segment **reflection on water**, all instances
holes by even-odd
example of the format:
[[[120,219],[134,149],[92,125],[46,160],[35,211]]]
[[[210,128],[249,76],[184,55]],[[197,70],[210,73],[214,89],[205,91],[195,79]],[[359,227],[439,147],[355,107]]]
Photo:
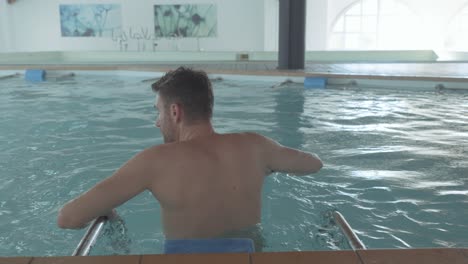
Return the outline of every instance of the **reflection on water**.
[[[283,87],[277,90],[276,90],[273,97],[276,104],[274,108],[273,116],[275,117],[276,123],[276,131],[282,131],[282,133],[276,133],[278,138],[274,139],[281,143],[293,148],[300,148],[303,144],[303,136],[300,130],[302,123],[301,117],[304,110],[304,102],[303,89],[299,89],[296,87]]]

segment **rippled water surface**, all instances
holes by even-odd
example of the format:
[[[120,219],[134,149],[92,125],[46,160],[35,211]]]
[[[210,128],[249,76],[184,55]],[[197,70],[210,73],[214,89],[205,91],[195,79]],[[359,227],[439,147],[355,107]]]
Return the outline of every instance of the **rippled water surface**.
[[[468,247],[468,92],[439,93],[419,90],[353,89],[304,90],[299,84],[273,89],[274,82],[224,80],[215,84],[215,112],[213,122],[218,132],[253,131],[267,135],[285,145],[317,153],[326,164],[320,173],[303,177],[275,174],[266,179],[263,194],[263,231],[267,242],[266,251],[346,249],[343,237],[328,216],[331,210],[338,209],[355,229],[368,248],[445,247]],[[140,78],[126,77],[77,77],[72,82],[29,84],[20,79],[0,80],[0,256],[70,255],[85,231],[58,230],[55,223],[57,212],[61,205],[111,174],[137,152],[151,145],[162,143],[161,133],[154,126],[153,94],[148,83],[142,83]],[[160,225],[158,204],[149,193],[143,193],[119,208],[127,229],[108,229],[97,245],[93,254],[140,254],[159,253],[162,247],[163,235]]]

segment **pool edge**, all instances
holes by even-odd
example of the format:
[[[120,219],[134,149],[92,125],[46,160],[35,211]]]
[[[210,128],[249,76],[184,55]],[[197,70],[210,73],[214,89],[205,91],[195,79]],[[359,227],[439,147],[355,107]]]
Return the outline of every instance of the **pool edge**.
[[[203,263],[207,264],[214,263],[264,264],[289,263],[363,263],[361,264],[373,263],[468,263],[468,248],[427,248],[425,249],[377,249],[352,251],[348,250],[338,251],[315,251],[293,252],[270,252],[247,254],[185,254],[164,255],[160,254],[150,255],[101,256],[79,257],[72,257],[68,256],[62,257],[0,257],[0,264],[6,263],[13,264],[33,264],[72,263],[78,264],[83,263],[93,264],[94,263],[120,263],[124,264],[175,263]]]

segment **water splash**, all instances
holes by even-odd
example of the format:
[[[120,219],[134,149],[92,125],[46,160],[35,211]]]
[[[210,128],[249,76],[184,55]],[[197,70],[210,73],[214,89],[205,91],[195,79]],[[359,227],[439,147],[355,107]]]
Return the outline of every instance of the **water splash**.
[[[321,221],[316,234],[315,238],[318,244],[325,248],[330,248],[328,249],[336,250],[351,249],[351,247],[347,241],[345,236],[341,231],[333,216],[333,212],[337,209],[329,209],[321,212]]]
[[[131,253],[131,249],[130,251],[132,241],[128,235],[128,230],[125,223],[123,219],[119,218],[112,221],[107,222],[97,241],[95,248],[92,249],[94,254],[103,254],[110,255],[108,254],[117,255],[127,255]]]

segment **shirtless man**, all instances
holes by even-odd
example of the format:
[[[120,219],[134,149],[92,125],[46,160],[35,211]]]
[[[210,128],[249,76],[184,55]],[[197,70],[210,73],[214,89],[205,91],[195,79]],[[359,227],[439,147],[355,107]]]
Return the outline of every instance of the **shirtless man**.
[[[159,114],[155,123],[163,135],[165,144],[151,147],[142,151],[132,158],[111,176],[77,198],[69,202],[60,210],[58,218],[58,227],[74,229],[85,227],[91,220],[103,215],[111,215],[114,209],[145,190],[149,190],[160,203],[164,232],[167,239],[209,238],[217,237],[256,225],[261,222],[261,191],[265,177],[275,171],[303,175],[314,173],[321,169],[322,163],[318,157],[313,154],[283,146],[268,138],[255,133],[220,134],[215,132],[211,123],[213,104],[213,96],[211,84],[206,73],[181,67],[168,73],[151,86],[158,95],[155,106]]]

